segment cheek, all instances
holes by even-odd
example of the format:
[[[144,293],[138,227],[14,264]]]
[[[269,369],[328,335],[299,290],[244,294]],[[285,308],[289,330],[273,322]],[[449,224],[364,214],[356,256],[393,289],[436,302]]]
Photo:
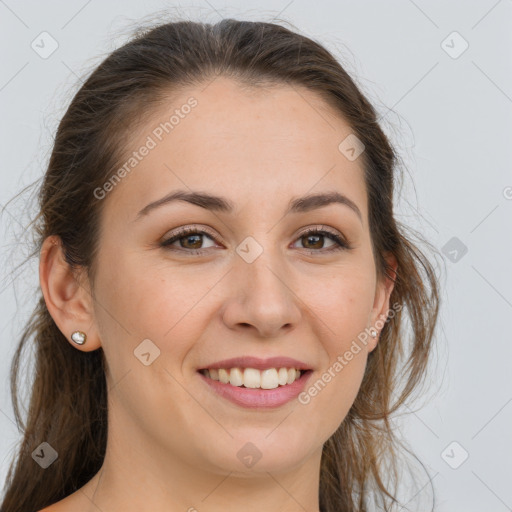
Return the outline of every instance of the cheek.
[[[100,334],[108,365],[109,388],[115,388],[112,398],[120,407],[114,407],[120,424],[127,425],[134,419],[144,429],[151,425],[155,425],[162,429],[162,439],[172,431],[177,446],[187,446],[186,438],[180,438],[187,429],[183,425],[188,415],[204,414],[189,394],[183,391],[183,377],[181,367],[186,355],[193,345],[192,340],[197,340],[203,327],[198,321],[201,314],[201,299],[207,292],[185,279],[169,279],[170,272],[162,268],[143,267],[142,262],[136,258],[125,257],[117,260],[115,265],[103,265],[103,273],[98,273],[96,312]],[[142,352],[149,352],[150,364],[144,365]],[[214,284],[205,282],[205,288]],[[128,412],[131,417],[122,416]]]
[[[361,384],[367,362],[369,334],[367,330],[369,316],[374,300],[374,285],[372,267],[341,269],[324,282],[322,289],[308,295],[307,305],[316,318],[314,323],[317,327],[316,336],[323,346],[325,353],[321,368],[308,385],[299,401],[305,407],[313,407],[317,412],[324,411],[330,433],[334,432],[348,412],[356,397]]]
[[[336,269],[328,274],[321,275],[317,273],[315,277],[300,278],[302,292],[300,297],[316,317],[316,325],[323,326],[322,335],[318,332],[319,339],[323,340],[331,359],[347,349],[345,347],[367,327],[375,296],[375,281],[372,267],[365,268],[354,265]]]
[[[174,366],[182,361],[191,344],[190,340],[199,340],[207,318],[208,294],[222,277],[213,272],[201,274],[201,278],[197,278],[197,271],[190,267],[171,268],[168,264],[147,265],[147,256],[130,256],[129,254],[117,259],[115,264],[102,266],[111,270],[98,275],[98,301],[101,305],[98,309],[102,338],[107,346],[111,343],[118,345],[128,346],[132,352],[144,339],[150,339],[159,349],[164,361],[166,354],[170,355]]]
[[[347,345],[343,343],[338,345],[338,350],[333,351],[330,362],[313,375],[303,392],[298,397],[297,411],[303,423],[303,428],[308,432],[314,433],[314,437],[324,442],[334,434],[346,417],[356,398],[363,378],[368,354],[362,348],[356,355],[350,351],[350,361],[346,356]]]

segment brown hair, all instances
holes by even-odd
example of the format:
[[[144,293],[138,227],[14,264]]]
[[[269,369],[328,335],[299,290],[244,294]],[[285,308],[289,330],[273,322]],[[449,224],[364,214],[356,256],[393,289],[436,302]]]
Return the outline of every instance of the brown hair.
[[[362,154],[369,209],[369,224],[378,277],[387,276],[396,281],[389,302],[402,308],[384,324],[376,350],[370,353],[361,388],[349,413],[333,436],[324,444],[320,478],[320,507],[323,512],[367,510],[370,494],[379,496],[386,511],[388,501],[397,503],[392,485],[396,480],[396,441],[389,418],[424,381],[439,309],[438,280],[432,264],[393,215],[393,199],[398,157],[379,125],[375,110],[330,52],[311,39],[278,24],[225,19],[215,24],[186,21],[167,23],[140,31],[126,44],[113,52],[95,69],[75,95],[59,125],[46,174],[39,192],[39,212],[35,224],[37,252],[45,238],[53,234],[60,237],[67,261],[74,270],[84,269],[93,281],[102,203],[92,192],[103,185],[123,159],[126,136],[178,87],[203,84],[219,75],[231,77],[246,87],[272,85],[303,86],[318,94],[345,119],[366,148]],[[82,352],[73,348],[55,324],[40,293],[38,304],[23,332],[11,366],[11,388],[16,420],[25,434],[6,480],[6,492],[1,510],[11,512],[33,512],[62,499],[88,482],[101,469],[107,442],[107,394],[103,351]],[[27,342],[35,347],[35,370],[26,425],[21,416],[18,403],[18,384],[22,351]],[[32,451],[45,440],[61,455],[45,470],[31,458]],[[399,266],[395,275],[389,276],[384,253],[393,253]],[[411,328],[403,328],[406,317]]]

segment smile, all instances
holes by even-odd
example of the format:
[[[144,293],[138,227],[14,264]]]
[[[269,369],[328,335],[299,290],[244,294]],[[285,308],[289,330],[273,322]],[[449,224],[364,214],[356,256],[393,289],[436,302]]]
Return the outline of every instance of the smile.
[[[202,374],[211,379],[226,384],[237,387],[242,387],[254,389],[274,389],[280,386],[290,385],[301,377],[301,371],[294,368],[286,368],[271,368],[263,370],[252,368],[210,369],[201,370]]]
[[[235,367],[228,369],[203,369],[198,372],[205,384],[218,395],[239,406],[250,408],[273,408],[282,406],[296,398],[303,390],[313,370],[300,370],[293,368],[271,368],[260,370],[253,368],[245,368]]]

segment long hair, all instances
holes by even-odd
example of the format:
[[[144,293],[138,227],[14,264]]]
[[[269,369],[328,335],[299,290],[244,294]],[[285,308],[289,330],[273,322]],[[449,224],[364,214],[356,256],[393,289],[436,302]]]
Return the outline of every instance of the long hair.
[[[126,44],[111,53],[88,77],[73,98],[58,127],[50,159],[38,194],[39,210],[34,227],[37,252],[50,234],[60,236],[66,260],[72,269],[84,269],[92,279],[98,246],[98,227],[103,203],[93,193],[104,184],[123,160],[128,135],[159,107],[174,89],[206,83],[219,75],[229,77],[246,87],[263,87],[270,85],[303,86],[320,95],[347,123],[366,148],[362,155],[369,210],[369,225],[377,275],[390,277],[383,254],[392,252],[398,264],[390,303],[401,307],[384,325],[376,348],[370,353],[359,393],[346,418],[324,445],[320,473],[320,505],[322,512],[361,512],[367,510],[369,493],[380,495],[385,510],[396,501],[391,475],[396,475],[396,441],[389,418],[425,379],[439,308],[439,286],[433,265],[394,216],[393,202],[398,156],[378,123],[376,112],[346,71],[326,48],[309,38],[277,24],[224,19],[215,24],[179,20],[138,31]],[[73,348],[55,324],[41,295],[23,332],[11,365],[11,390],[16,420],[24,435],[8,473],[2,512],[33,512],[67,497],[88,482],[100,470],[105,454],[107,438],[107,392],[103,351],[82,352]],[[26,344],[35,351],[35,367],[26,424],[21,416],[18,402],[21,356]],[[62,455],[46,469],[42,469],[30,455],[45,440]]]

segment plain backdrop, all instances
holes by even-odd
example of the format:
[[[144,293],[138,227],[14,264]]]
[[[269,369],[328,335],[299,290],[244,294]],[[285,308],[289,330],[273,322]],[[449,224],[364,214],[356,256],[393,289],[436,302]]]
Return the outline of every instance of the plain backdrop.
[[[37,256],[18,268],[31,249],[25,230],[31,218],[34,187],[9,204],[9,199],[43,175],[57,124],[82,78],[107,54],[126,40],[126,29],[136,21],[163,9],[198,20],[214,22],[226,17],[268,21],[285,19],[306,35],[322,43],[337,56],[381,114],[383,126],[403,158],[406,179],[396,206],[400,220],[422,233],[440,251],[439,266],[442,282],[442,311],[437,336],[436,368],[432,371],[427,385],[428,397],[398,420],[404,437],[429,472],[421,474],[418,487],[426,489],[421,510],[430,510],[429,478],[434,486],[437,512],[512,511],[512,340],[510,323],[512,309],[512,0],[444,1],[407,0],[350,2],[337,0],[221,1],[174,2],[122,0],[106,2],[80,0],[47,2],[0,0],[0,35],[2,62],[0,70],[0,204],[1,212],[0,325],[0,476],[2,485],[20,435],[14,423],[9,393],[9,367],[21,329],[32,309],[38,284]],[[42,53],[40,39],[46,37],[44,46],[51,55]]]

